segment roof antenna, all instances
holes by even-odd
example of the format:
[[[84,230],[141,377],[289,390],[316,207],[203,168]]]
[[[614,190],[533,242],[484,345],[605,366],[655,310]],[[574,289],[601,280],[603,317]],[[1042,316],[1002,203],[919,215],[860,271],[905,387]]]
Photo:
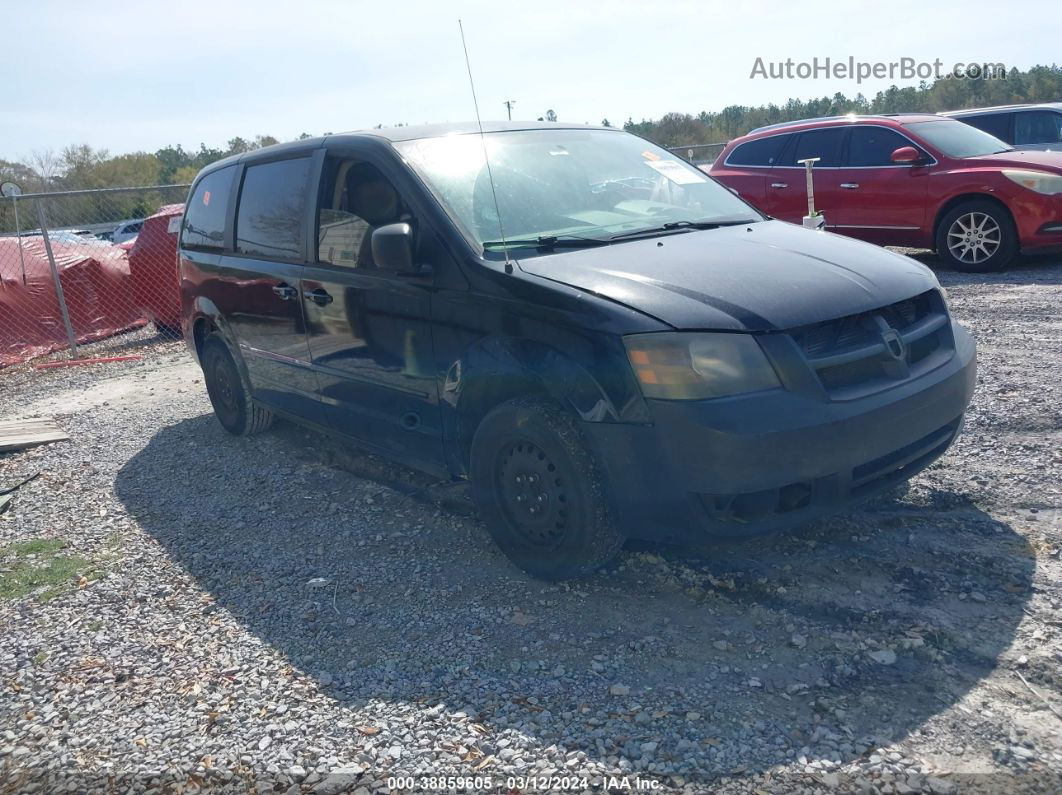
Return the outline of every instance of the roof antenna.
[[[488,152],[477,100],[475,90],[462,21],[458,20],[465,60],[469,79],[483,152],[494,203],[498,220],[500,238],[505,259],[505,272],[510,275],[513,270],[506,241],[499,204],[488,156]]]

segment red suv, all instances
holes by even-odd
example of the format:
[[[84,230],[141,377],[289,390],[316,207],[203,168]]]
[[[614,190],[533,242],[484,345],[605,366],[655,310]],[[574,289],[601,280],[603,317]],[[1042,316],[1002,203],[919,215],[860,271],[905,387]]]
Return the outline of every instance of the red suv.
[[[908,114],[880,116],[845,116],[799,121],[761,128],[728,143],[709,173],[768,215],[798,224],[807,211],[806,182],[800,160],[819,157],[814,169],[815,204],[825,215],[827,229],[874,243],[935,249],[946,264],[963,271],[984,272],[1003,268],[1020,252],[1062,250],[1062,152],[1018,151],[989,134],[958,121],[934,115]]]

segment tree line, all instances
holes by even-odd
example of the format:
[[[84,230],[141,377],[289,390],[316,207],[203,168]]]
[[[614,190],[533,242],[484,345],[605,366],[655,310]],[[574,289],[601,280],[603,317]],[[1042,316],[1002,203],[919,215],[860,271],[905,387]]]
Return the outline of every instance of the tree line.
[[[760,126],[805,118],[853,113],[931,112],[1000,104],[1062,100],[1062,67],[1055,65],[1006,72],[1005,79],[944,79],[904,88],[893,86],[869,99],[860,93],[851,98],[841,93],[809,100],[791,99],[785,103],[754,106],[731,105],[715,112],[705,111],[696,114],[673,112],[656,119],[627,120],[623,128],[667,147],[723,142]],[[152,152],[143,151],[116,155],[84,144],[67,146],[63,151],[39,150],[20,160],[0,160],[0,181],[14,180],[25,192],[31,192],[190,183],[201,168],[219,159],[279,142],[267,134],[249,139],[233,137],[223,149],[200,144],[198,149],[187,150],[177,143]],[[557,114],[551,109],[540,120],[557,121]],[[606,118],[601,124],[612,126]],[[310,137],[306,132],[299,139]]]
[[[201,144],[198,150],[186,150],[180,145],[170,145],[153,152],[136,152],[112,156],[107,149],[96,149],[85,144],[67,146],[62,151],[36,150],[24,160],[0,160],[0,180],[10,180],[18,184],[24,192],[41,192],[190,183],[203,167],[222,158],[279,143],[273,136],[259,135],[251,139],[231,138],[224,149],[211,147]],[[311,137],[308,133],[303,133],[299,139]]]
[[[623,128],[667,147],[682,147],[691,145],[724,142],[762,126],[801,119],[846,114],[880,114],[910,112],[934,112],[1017,103],[1032,103],[1062,100],[1062,66],[1033,66],[1027,71],[1011,70],[1001,79],[941,79],[931,83],[923,81],[919,86],[901,88],[893,86],[869,99],[860,93],[851,98],[841,93],[810,100],[791,99],[782,105],[773,104],[750,106],[731,105],[717,112],[703,111],[695,115],[687,113],[668,113],[658,119],[635,121],[629,117]]]

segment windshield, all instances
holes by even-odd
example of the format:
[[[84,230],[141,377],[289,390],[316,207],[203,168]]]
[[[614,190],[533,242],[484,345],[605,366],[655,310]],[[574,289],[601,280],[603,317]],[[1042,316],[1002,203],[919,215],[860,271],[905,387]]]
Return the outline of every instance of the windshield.
[[[465,134],[398,142],[396,147],[468,235],[484,250],[500,250],[502,236],[512,246],[531,246],[541,240],[569,242],[610,240],[618,234],[627,240],[642,230],[664,233],[697,224],[760,221],[762,216],[734,194],[691,165],[640,138],[619,131],[558,129],[487,133],[484,137]],[[494,191],[484,161],[484,143],[488,153]]]
[[[999,139],[981,130],[956,120],[917,122],[906,124],[906,128],[917,135],[949,157],[958,158],[976,157],[1013,150],[1010,146]]]

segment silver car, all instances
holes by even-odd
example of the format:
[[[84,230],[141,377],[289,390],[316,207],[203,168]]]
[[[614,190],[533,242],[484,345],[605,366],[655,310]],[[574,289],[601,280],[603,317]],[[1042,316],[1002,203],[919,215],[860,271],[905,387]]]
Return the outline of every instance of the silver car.
[[[114,244],[119,244],[131,240],[137,236],[143,225],[144,219],[128,219],[118,223],[110,238]]]
[[[962,121],[989,133],[1019,149],[1062,151],[1062,102],[1012,105],[951,111],[942,114]]]

